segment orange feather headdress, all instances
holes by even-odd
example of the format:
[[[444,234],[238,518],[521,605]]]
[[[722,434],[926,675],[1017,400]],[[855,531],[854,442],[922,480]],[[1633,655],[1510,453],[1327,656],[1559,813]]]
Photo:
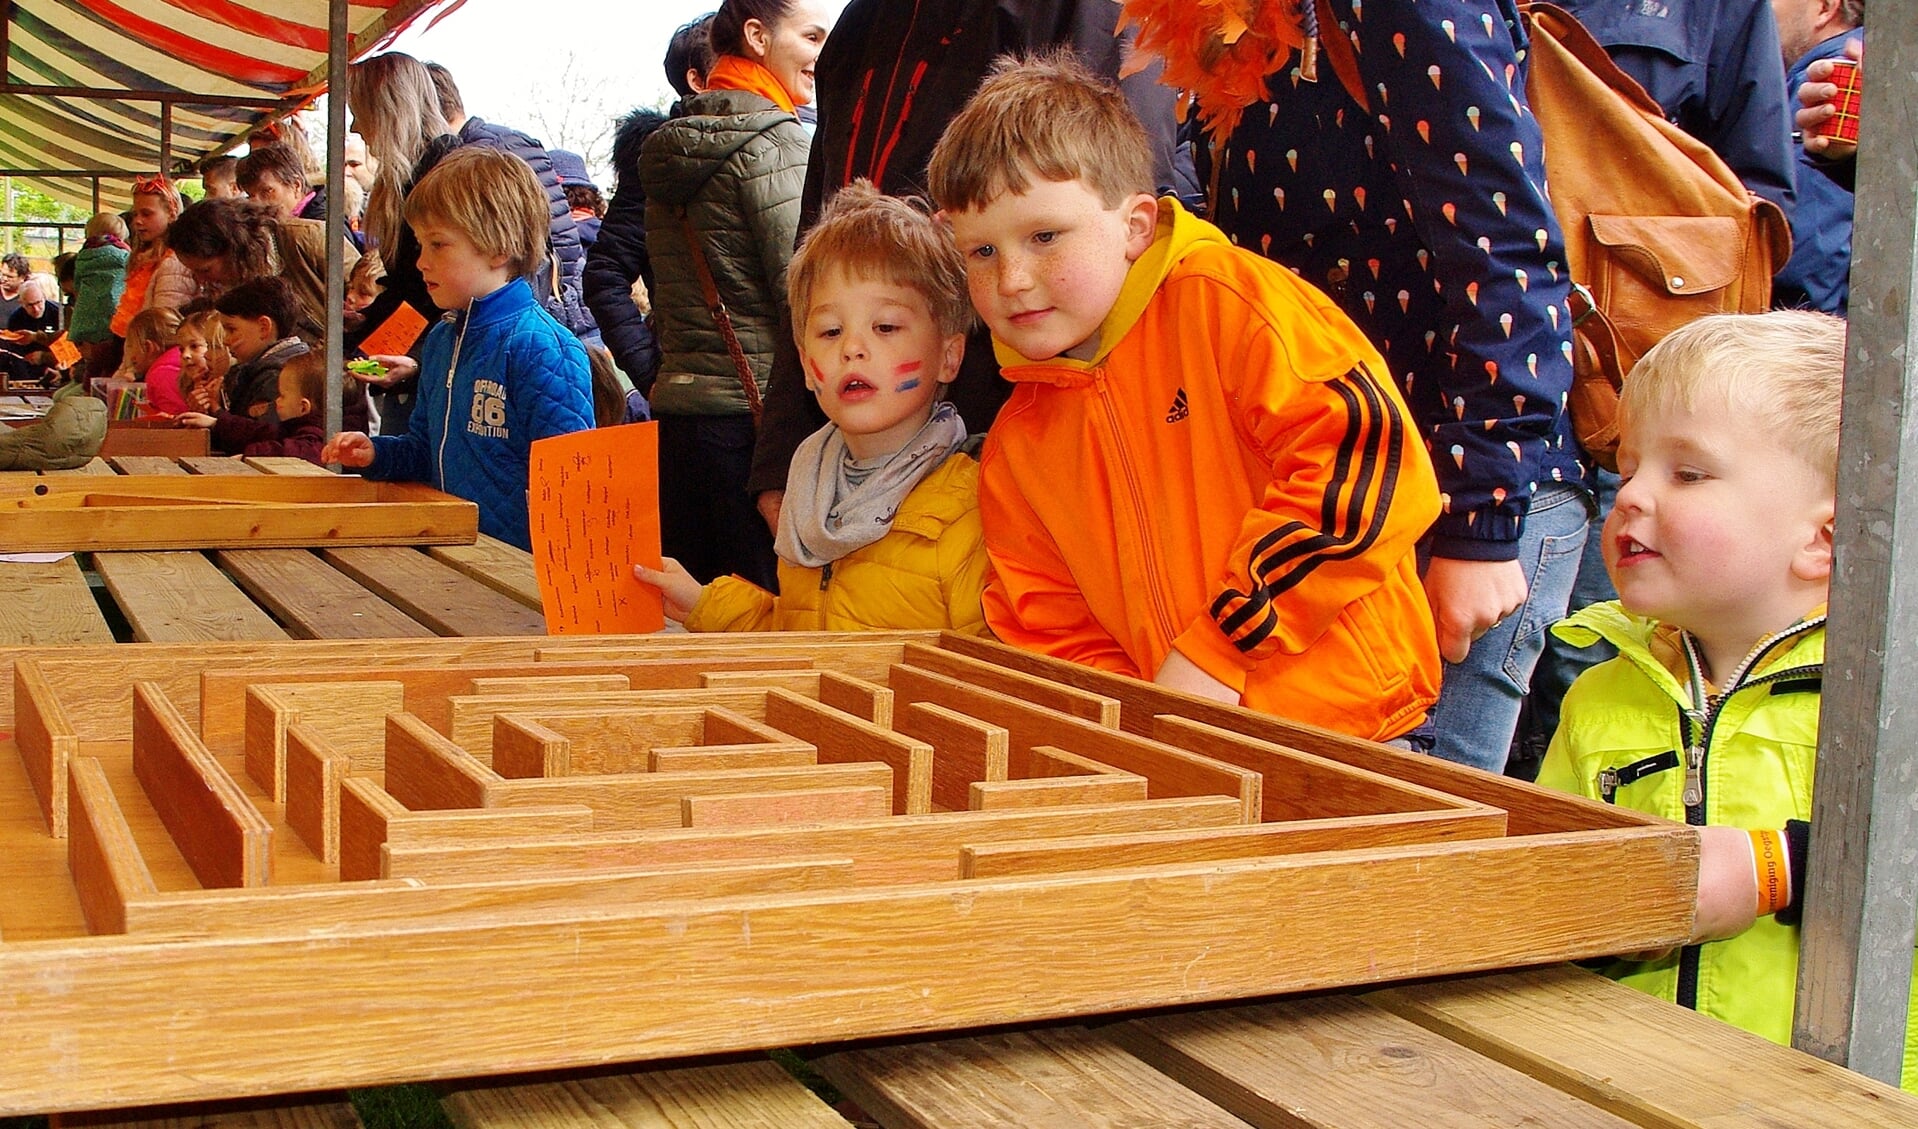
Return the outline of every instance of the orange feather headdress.
[[[1216,137],[1228,135],[1248,106],[1265,98],[1266,79],[1283,65],[1295,49],[1309,52],[1308,41],[1317,37],[1312,0],[1124,0],[1118,28],[1137,28],[1131,52],[1121,74],[1138,73],[1156,58],[1165,62],[1161,82],[1182,91],[1180,110],[1182,118],[1190,101],[1196,99],[1201,116]]]

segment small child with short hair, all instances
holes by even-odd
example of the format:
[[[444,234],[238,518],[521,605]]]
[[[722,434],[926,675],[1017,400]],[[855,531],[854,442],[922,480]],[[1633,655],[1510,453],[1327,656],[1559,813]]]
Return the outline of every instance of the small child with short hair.
[[[213,445],[220,450],[242,456],[288,456],[323,465],[320,457],[325,441],[323,417],[327,383],[324,356],[320,351],[309,351],[289,358],[278,370],[274,412],[277,422],[225,412],[212,413],[184,412],[175,419],[182,426],[211,428]]]
[[[170,307],[157,306],[142,311],[129,322],[125,345],[126,363],[143,383],[147,413],[171,416],[186,410],[187,404],[181,392],[180,379],[182,360],[175,338],[181,322],[178,312]]]
[[[964,257],[972,300],[990,328],[1012,395],[989,431],[982,460],[981,506],[992,573],[985,597],[986,622],[1006,643],[1378,741],[1407,737],[1436,700],[1440,668],[1431,613],[1416,569],[1415,544],[1441,509],[1431,461],[1379,354],[1336,305],[1283,267],[1238,247],[1171,198],[1156,199],[1148,139],[1122,95],[1062,54],[1000,64],[951,124],[933,152],[927,181]]]
[[[227,348],[234,360],[222,387],[228,412],[270,425],[279,422],[273,407],[278,398],[278,371],[289,359],[309,351],[308,345],[295,334],[301,317],[300,299],[290,284],[276,275],[243,282],[215,298],[215,303]]]
[[[100,362],[95,360],[95,348],[112,342],[110,323],[124,289],[126,268],[129,255],[126,224],[116,213],[101,211],[88,219],[82,249],[76,254],[73,267],[75,295],[68,325],[69,339],[81,348],[94,375],[103,375]]]
[[[1538,783],[1700,827],[1701,867],[1694,943],[1673,951],[1620,960],[1608,975],[1786,1045],[1791,1039],[1799,944],[1798,922],[1816,764],[1846,332],[1843,319],[1802,310],[1701,318],[1674,332],[1640,359],[1624,385],[1619,414],[1621,487],[1603,532],[1604,560],[1620,599],[1582,609],[1553,629],[1574,646],[1608,640],[1620,655],[1585,672],[1569,690]],[[1903,1086],[1918,1089],[1918,1024],[1908,1024]]]
[[[181,351],[181,392],[191,410],[207,413],[217,413],[225,409],[224,380],[232,364],[232,358],[226,347],[224,329],[217,310],[209,308],[186,315],[174,340]]]
[[[985,634],[981,597],[987,567],[978,504],[979,465],[964,450],[966,427],[942,393],[958,373],[972,314],[966,295],[964,266],[945,234],[928,214],[860,180],[835,194],[789,264],[786,283],[807,384],[830,422],[803,442],[792,460],[775,540],[780,591],[777,596],[735,575],[702,586],[678,561],[666,557],[662,571],[635,566],[639,578],[662,589],[668,615],[693,631],[943,629]]]
[[[419,396],[406,435],[371,438],[359,431],[343,431],[327,443],[322,460],[363,469],[367,478],[423,482],[478,503],[481,531],[525,550],[531,546],[527,495],[531,444],[538,439],[592,428],[593,410],[588,359],[578,339],[543,309],[527,281],[544,261],[549,215],[547,198],[523,160],[478,146],[455,150],[417,183],[404,202],[405,218],[420,240],[419,268],[427,290],[439,307],[454,315],[429,330],[420,362]]]

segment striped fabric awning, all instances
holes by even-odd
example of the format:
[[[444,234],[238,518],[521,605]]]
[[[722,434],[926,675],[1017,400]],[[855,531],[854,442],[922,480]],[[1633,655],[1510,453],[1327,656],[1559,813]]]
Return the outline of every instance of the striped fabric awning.
[[[328,0],[13,0],[4,4],[6,72],[0,90],[0,170],[31,179],[42,191],[82,208],[91,208],[93,176],[100,176],[103,206],[126,207],[131,176],[153,173],[161,164],[163,121],[170,116],[172,173],[178,175],[195,161],[234,147],[255,125],[300,107],[325,89],[327,62]],[[369,53],[443,0],[351,0],[349,58]]]

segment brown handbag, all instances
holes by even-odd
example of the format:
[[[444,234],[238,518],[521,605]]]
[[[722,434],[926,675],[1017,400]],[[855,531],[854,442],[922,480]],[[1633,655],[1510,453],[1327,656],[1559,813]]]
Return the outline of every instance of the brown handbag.
[[[1751,193],[1715,152],[1665,119],[1660,108],[1572,15],[1546,2],[1520,6],[1531,40],[1526,95],[1543,134],[1549,198],[1565,235],[1574,337],[1574,377],[1569,403],[1575,436],[1601,465],[1615,469],[1618,400],[1625,376],[1641,356],[1672,330],[1709,313],[1758,313],[1770,308],[1771,277],[1790,255],[1791,239],[1786,217],[1776,205]],[[1324,54],[1356,101],[1368,108],[1351,43],[1332,33],[1324,37]],[[1335,27],[1325,0],[1316,0],[1322,26]]]

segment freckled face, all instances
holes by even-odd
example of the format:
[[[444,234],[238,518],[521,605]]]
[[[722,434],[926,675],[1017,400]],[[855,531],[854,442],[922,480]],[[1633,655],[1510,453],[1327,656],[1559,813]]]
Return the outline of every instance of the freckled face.
[[[893,453],[905,445],[930,417],[941,387],[956,377],[964,345],[964,336],[942,334],[922,293],[911,287],[831,270],[815,285],[805,325],[804,359],[808,386],[818,398],[822,409],[844,435],[855,458],[865,459]]]

